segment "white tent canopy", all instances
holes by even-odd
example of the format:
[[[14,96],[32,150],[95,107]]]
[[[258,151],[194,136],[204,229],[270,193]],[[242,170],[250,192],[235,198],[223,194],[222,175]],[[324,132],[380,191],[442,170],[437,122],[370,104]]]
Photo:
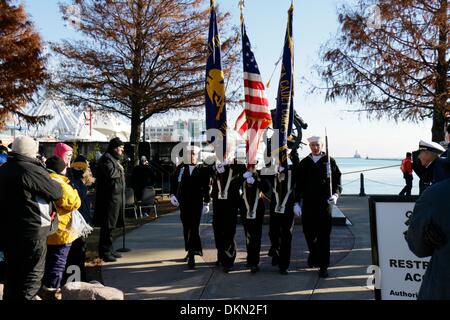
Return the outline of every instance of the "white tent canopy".
[[[47,121],[45,125],[34,128],[30,130],[30,135],[38,138],[42,138],[68,141],[72,140],[93,141],[105,142],[115,137],[119,137],[123,141],[129,141],[130,129],[129,123],[125,120],[111,113],[101,112],[75,111],[67,107],[62,100],[55,98],[47,98],[39,107],[31,108],[28,112],[35,116],[51,115],[53,118]]]

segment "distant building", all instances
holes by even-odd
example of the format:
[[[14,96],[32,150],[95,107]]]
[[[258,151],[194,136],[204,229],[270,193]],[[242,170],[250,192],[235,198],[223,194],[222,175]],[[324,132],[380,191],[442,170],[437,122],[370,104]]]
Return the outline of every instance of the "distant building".
[[[162,127],[153,127],[147,128],[146,139],[150,142],[173,142],[172,137],[174,133],[174,128],[173,124],[168,126]]]
[[[204,135],[206,128],[204,121],[197,119],[189,119],[187,120],[180,120],[174,121],[173,125],[161,126],[151,126],[146,128],[146,138],[151,142],[180,142],[184,141],[199,142],[205,140]]]

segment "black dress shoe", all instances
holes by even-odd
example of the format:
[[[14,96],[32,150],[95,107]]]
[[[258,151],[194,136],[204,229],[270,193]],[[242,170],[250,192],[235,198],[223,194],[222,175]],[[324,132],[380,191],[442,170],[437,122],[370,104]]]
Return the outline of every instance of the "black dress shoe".
[[[229,273],[232,269],[232,267],[224,267],[223,270],[225,273]]]
[[[327,271],[327,268],[320,268],[319,273],[319,277],[322,278],[327,278],[329,275]]]
[[[250,269],[251,273],[256,273],[260,271],[260,270],[259,266],[255,265],[251,266]]]
[[[280,269],[279,272],[281,275],[288,275],[289,273],[290,272],[286,269]]]
[[[194,269],[195,267],[195,260],[194,256],[189,256],[188,259],[188,266],[190,269]]]
[[[122,258],[122,255],[116,251],[114,251],[110,254],[116,258]]]
[[[100,255],[100,258],[105,262],[116,262],[117,260],[111,253],[107,253],[109,254]]]

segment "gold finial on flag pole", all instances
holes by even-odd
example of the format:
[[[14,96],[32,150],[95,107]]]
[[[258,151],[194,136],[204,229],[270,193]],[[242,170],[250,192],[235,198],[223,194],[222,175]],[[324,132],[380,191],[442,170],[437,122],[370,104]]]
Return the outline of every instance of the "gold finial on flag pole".
[[[244,22],[243,11],[245,7],[245,2],[244,0],[240,0],[239,2],[240,12],[240,16],[241,26]]]

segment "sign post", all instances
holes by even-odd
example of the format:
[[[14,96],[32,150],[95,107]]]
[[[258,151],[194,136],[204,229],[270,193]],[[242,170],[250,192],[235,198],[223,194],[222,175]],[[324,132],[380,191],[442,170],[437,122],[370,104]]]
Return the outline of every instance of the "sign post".
[[[409,228],[405,223],[409,218],[412,213],[417,197],[383,196],[370,196],[369,201],[370,222],[372,249],[372,263],[379,268],[379,272],[375,274],[381,278],[374,281],[380,285],[375,288],[375,299],[380,300],[416,300],[421,284],[422,278],[428,266],[430,258],[418,258],[409,249],[403,233]]]

